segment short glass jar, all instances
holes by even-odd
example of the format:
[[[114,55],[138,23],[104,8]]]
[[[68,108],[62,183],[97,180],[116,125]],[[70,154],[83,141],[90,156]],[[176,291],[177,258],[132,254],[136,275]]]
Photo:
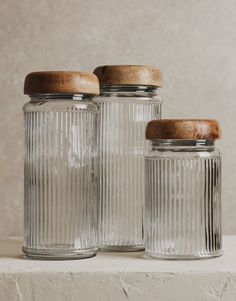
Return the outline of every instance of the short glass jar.
[[[151,152],[145,157],[146,171],[146,205],[145,252],[149,257],[171,259],[190,259],[219,256],[222,254],[221,211],[221,157],[219,152],[215,147],[215,140],[220,138],[220,128],[218,123],[214,120],[156,120],[148,123],[146,131],[146,138],[151,141]]]
[[[96,192],[96,173],[94,161],[96,154],[96,123],[98,107],[92,100],[92,95],[99,94],[99,84],[97,78],[92,74],[80,72],[35,72],[27,75],[25,82],[24,93],[29,95],[31,99],[24,107],[25,138],[24,207],[24,244],[23,251],[27,257],[38,259],[74,259],[95,256],[97,249],[97,215]]]
[[[144,66],[116,65],[118,66],[107,66],[97,67],[94,72],[97,76],[99,80],[101,88],[101,94],[93,99],[98,103],[100,110],[98,117],[98,168],[99,180],[98,187],[99,217],[99,245],[102,250],[115,251],[136,251],[144,249],[143,230],[143,220],[145,197],[144,174],[145,170],[144,165],[144,156],[148,150],[148,143],[144,138],[145,129],[147,122],[153,119],[159,119],[161,116],[161,106],[162,100],[158,93],[158,87],[162,86],[162,82],[160,70],[156,68]]]

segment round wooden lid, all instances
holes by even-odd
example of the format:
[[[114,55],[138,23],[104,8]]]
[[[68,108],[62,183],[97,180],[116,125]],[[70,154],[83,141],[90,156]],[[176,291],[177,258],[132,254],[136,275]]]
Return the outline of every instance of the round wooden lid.
[[[100,66],[96,68],[93,72],[98,78],[101,85],[147,85],[159,87],[163,86],[162,75],[160,69],[153,67],[141,65],[108,65],[106,66]]]
[[[146,131],[146,139],[150,140],[161,139],[176,139],[199,140],[212,140],[221,139],[221,131],[219,123],[215,120],[188,119],[164,119],[160,120],[155,120],[151,121],[147,124]]]
[[[91,94],[95,95],[99,94],[99,83],[97,78],[94,74],[85,72],[78,72],[56,71],[44,71],[40,72],[33,72],[28,74],[25,79],[24,86],[24,94],[50,94],[54,93],[69,94]]]

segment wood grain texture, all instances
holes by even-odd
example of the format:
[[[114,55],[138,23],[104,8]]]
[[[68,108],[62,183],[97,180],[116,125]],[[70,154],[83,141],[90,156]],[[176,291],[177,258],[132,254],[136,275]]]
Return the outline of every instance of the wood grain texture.
[[[188,119],[164,119],[160,120],[155,120],[151,121],[147,124],[146,131],[146,139],[150,140],[157,139],[176,139],[199,140],[212,140],[221,139],[221,129],[219,123],[215,120]]]
[[[160,69],[153,67],[141,65],[109,65],[105,66],[100,66],[96,68],[93,72],[98,78],[101,85],[147,85],[159,87],[163,86],[163,82],[162,75]]]
[[[99,83],[97,78],[94,74],[85,72],[78,72],[56,71],[44,71],[40,72],[33,72],[28,74],[25,79],[24,88],[24,94],[56,93],[73,94],[78,94],[78,93],[95,95],[99,94]]]

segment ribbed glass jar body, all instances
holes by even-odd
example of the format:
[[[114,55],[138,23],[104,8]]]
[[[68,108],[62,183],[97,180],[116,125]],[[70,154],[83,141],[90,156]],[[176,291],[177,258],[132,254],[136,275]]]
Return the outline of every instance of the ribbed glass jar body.
[[[143,220],[145,197],[144,175],[145,171],[144,164],[144,154],[147,153],[149,144],[145,139],[145,128],[148,121],[152,119],[159,119],[161,114],[161,99],[157,92],[156,88],[145,86],[107,86],[101,88],[101,96],[94,98],[101,108],[98,117],[98,171],[99,177],[98,190],[99,212],[99,245],[103,250],[132,251],[143,249]]]
[[[95,131],[96,127],[98,106],[92,102],[90,97],[82,95],[37,95],[32,97],[30,102],[24,106],[25,136],[25,176],[24,199],[24,244],[23,251],[28,257],[39,258],[67,259],[89,257],[95,255],[97,249],[97,216],[96,193],[96,173],[94,161],[96,154]]]
[[[221,159],[219,151],[215,149],[213,141],[179,140],[152,140],[152,151],[145,157],[146,177],[146,216],[145,239],[146,254],[153,257],[172,259],[191,259],[205,257],[218,256],[222,254],[221,213]]]

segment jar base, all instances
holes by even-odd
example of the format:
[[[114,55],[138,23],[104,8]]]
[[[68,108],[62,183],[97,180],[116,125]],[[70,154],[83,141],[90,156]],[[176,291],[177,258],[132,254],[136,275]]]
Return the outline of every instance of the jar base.
[[[98,252],[98,248],[95,248],[83,250],[79,250],[73,251],[63,252],[59,250],[52,250],[34,249],[23,247],[22,250],[24,254],[27,259],[44,260],[70,260],[83,259],[90,258],[96,256],[97,250]]]
[[[101,246],[99,251],[106,252],[138,252],[143,251],[145,250],[144,246],[127,245],[122,246],[114,245],[103,245],[105,246]]]
[[[224,251],[220,250],[219,251],[214,253],[208,254],[204,254],[188,255],[182,254],[184,255],[157,255],[151,252],[145,251],[145,257],[153,259],[168,260],[196,260],[207,259],[222,256]]]

